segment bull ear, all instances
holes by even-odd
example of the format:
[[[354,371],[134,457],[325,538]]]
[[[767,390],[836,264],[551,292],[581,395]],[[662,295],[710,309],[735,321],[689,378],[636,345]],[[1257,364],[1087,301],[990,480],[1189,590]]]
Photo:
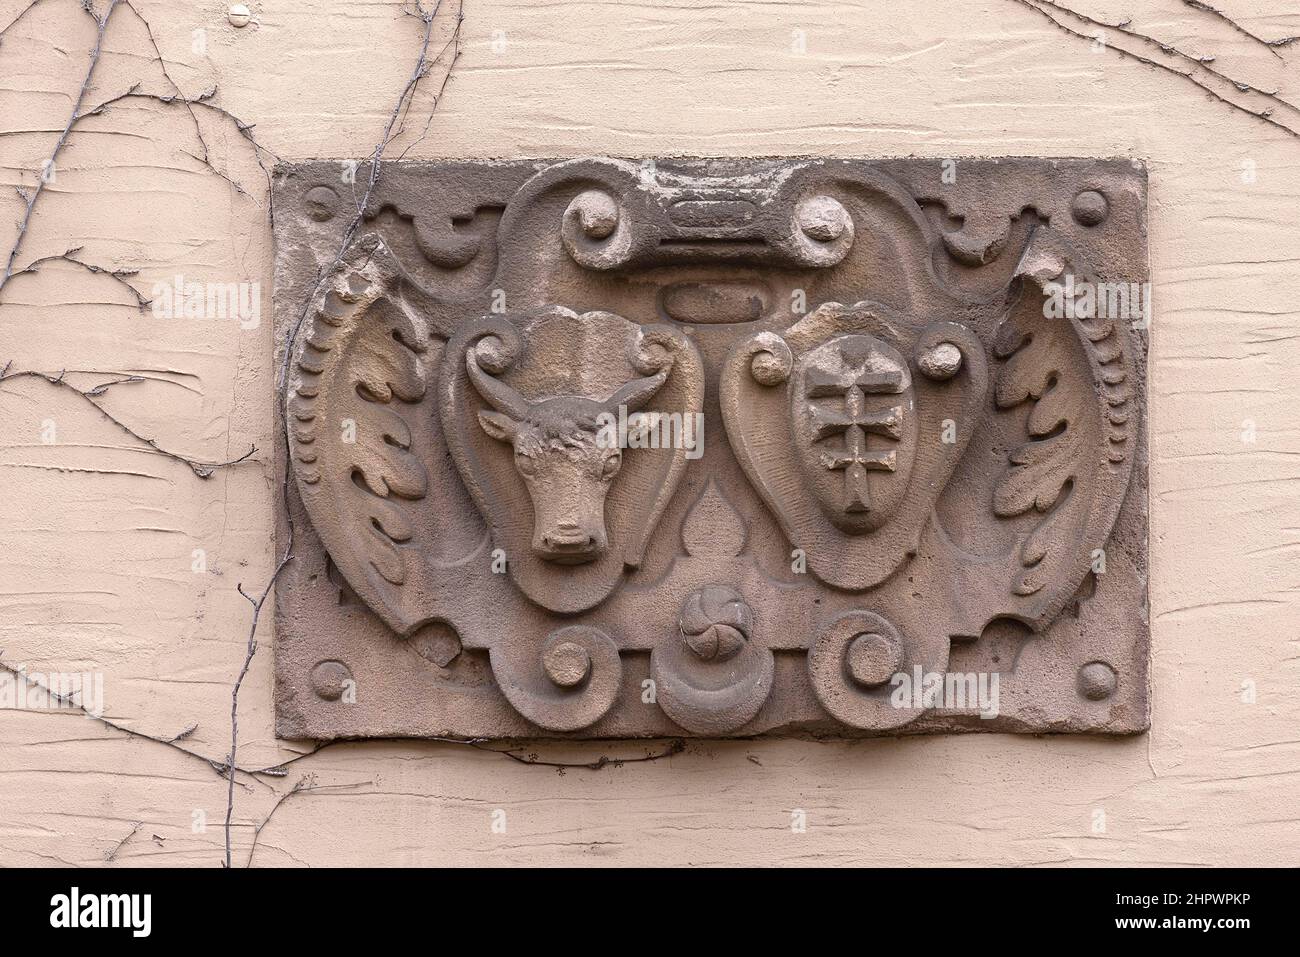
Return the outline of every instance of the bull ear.
[[[629,381],[603,404],[605,408],[617,414],[620,406],[626,407],[629,413],[637,411],[645,405],[663,385],[668,375],[668,369],[664,369],[654,375]]]
[[[504,442],[512,442],[515,436],[518,423],[511,417],[503,413],[487,410],[483,410],[478,413],[479,423],[485,433],[494,439]]]

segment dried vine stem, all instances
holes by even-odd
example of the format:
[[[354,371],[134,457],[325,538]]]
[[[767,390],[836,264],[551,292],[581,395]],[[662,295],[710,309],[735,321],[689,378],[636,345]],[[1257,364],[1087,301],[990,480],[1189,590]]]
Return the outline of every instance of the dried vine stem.
[[[105,856],[105,861],[110,862],[114,860],[117,854],[122,848],[143,826],[143,822],[134,822],[133,826],[130,832],[117,843]]]
[[[191,726],[171,738],[160,737],[130,727],[99,714],[89,711],[71,695],[63,695],[47,685],[31,677],[24,667],[11,664],[0,657],[0,669],[20,680],[40,689],[45,694],[65,707],[99,723],[134,738],[148,741],[166,746],[187,756],[202,761],[223,779],[227,776],[228,768],[226,764],[177,743],[193,732],[196,726]],[[271,777],[284,777],[288,773],[278,768],[255,769],[236,766],[235,771],[254,778],[259,775]]]
[[[281,401],[281,418],[284,423],[286,443],[291,439],[288,433],[287,398],[289,371],[296,342],[313,304],[324,286],[335,274],[351,247],[369,204],[372,194],[381,177],[385,154],[390,144],[405,129],[398,121],[409,108],[420,83],[428,74],[448,48],[454,51],[438,92],[430,108],[430,122],[461,53],[460,40],[463,21],[463,0],[457,11],[456,23],[451,37],[435,57],[428,57],[434,24],[444,0],[436,0],[427,11],[419,2],[410,15],[417,17],[423,24],[422,42],[416,63],[390,114],[379,142],[371,153],[365,192],[355,203],[355,212],[344,229],[337,251],[330,262],[318,270],[316,281],[307,295],[284,343],[284,353],[278,379]]]
[[[110,0],[103,16],[96,15],[87,2],[82,7],[96,22],[96,35],[86,71],[71,113],[34,188],[29,191],[18,189],[25,202],[25,207],[14,242],[8,255],[4,271],[0,278],[1,292],[13,274],[14,265],[30,224],[34,207],[42,195],[51,174],[79,116],[102,52],[102,44],[106,29],[119,0]],[[28,11],[24,10],[10,25],[10,27]],[[29,10],[40,0],[34,0]]]
[[[435,64],[441,61],[448,49],[452,49],[452,55],[426,117],[425,124],[420,135],[405,147],[396,159],[401,160],[416,146],[426,138],[429,132],[434,113],[450,80],[452,71],[462,52],[461,40],[464,17],[463,0],[459,0],[456,17],[456,23],[451,36],[430,63]],[[400,136],[405,131],[405,114],[402,123],[394,137]],[[408,99],[408,112],[410,104],[414,99],[414,86]]]
[[[338,250],[330,264],[319,271],[311,292],[305,297],[300,313],[284,345],[285,351],[279,383],[280,411],[287,444],[289,440],[287,408],[288,369],[300,331],[319,291],[335,273],[351,246],[369,203],[370,198],[381,177],[383,160],[389,146],[404,128],[402,119],[409,109],[419,85],[447,49],[454,47],[456,52],[447,68],[442,85],[430,108],[426,131],[440,100],[460,51],[460,38],[463,19],[463,1],[457,12],[457,19],[450,39],[436,57],[429,57],[434,25],[443,2],[437,0],[428,10],[418,1],[410,13],[423,23],[422,38],[416,63],[394,106],[378,143],[370,155],[370,165],[365,192],[356,205],[356,211],[344,231]],[[253,604],[254,610],[245,659],[232,691],[231,721],[232,727],[230,765],[235,763],[237,752],[237,721],[238,693],[256,652],[255,632],[262,605],[282,570],[292,558],[295,528],[289,517],[284,554],[259,598],[255,600],[240,589],[240,593]],[[228,788],[225,833],[225,865],[230,868],[232,859],[231,830],[234,798],[233,787]],[[281,481],[283,495],[287,503],[291,478],[288,457]]]
[[[154,60],[158,63],[161,73],[171,88],[175,98],[184,102],[196,135],[203,150],[202,162],[208,165],[209,155],[207,144],[203,136],[197,117],[188,101],[184,97],[182,92],[167,70],[165,61],[163,57],[150,24],[135,6],[132,0],[122,0],[143,26],[154,53]]]
[[[174,95],[143,92],[139,81],[124,92],[114,95],[78,115],[76,122],[92,117],[103,115],[116,105],[129,100],[145,100],[168,106],[183,105],[193,121],[195,136],[202,151],[199,155],[184,149],[178,151],[196,161],[229,184],[240,194],[252,199],[250,191],[227,173],[221,170],[211,161],[209,148],[194,110],[195,107],[212,112],[231,121],[239,134],[253,146],[253,157],[265,179],[269,223],[274,227],[274,210],[272,188],[272,173],[263,158],[263,153],[278,162],[279,156],[252,136],[253,124],[246,123],[233,113],[211,102],[218,92],[214,86],[196,96],[186,97],[178,91]]]
[[[1194,75],[1114,44],[1105,44],[1106,49],[1113,51],[1119,55],[1153,67],[1188,81],[1216,100],[1238,111],[1268,124],[1300,140],[1300,132],[1272,118],[1269,111],[1255,111],[1224,96],[1208,85],[1197,79]],[[1095,37],[1074,29],[1054,17],[1048,9],[1031,0],[1012,0],[1018,4],[1037,13],[1057,28],[1077,38],[1093,42]]]
[[[522,748],[492,748],[476,742],[472,743],[477,749],[504,756],[519,763],[531,766],[555,768],[561,774],[570,769],[578,769],[599,771],[609,766],[618,767],[628,764],[654,762],[681,753],[685,750],[685,741],[681,739],[674,739],[661,751],[649,752],[642,756],[629,758],[611,757],[603,755],[590,762],[563,762],[543,760],[534,752],[521,755]]]
[[[86,113],[86,117],[100,114],[115,104],[129,100],[144,100],[159,103],[165,106],[183,105],[194,120],[195,133],[202,150],[202,156],[181,150],[234,187],[240,194],[252,198],[251,193],[229,175],[221,171],[210,161],[208,144],[194,113],[194,107],[211,112],[230,121],[242,138],[248,141],[253,148],[253,158],[263,175],[265,182],[268,223],[273,229],[275,221],[274,197],[272,186],[273,172],[265,160],[263,154],[275,162],[281,162],[279,155],[258,141],[253,134],[254,124],[246,123],[236,115],[211,101],[218,91],[214,86],[196,96],[186,97],[180,94],[164,95],[139,91],[138,83],[126,92],[110,98]]]
[[[168,106],[178,104],[185,106],[191,113],[194,107],[211,112],[231,121],[239,134],[253,146],[258,157],[263,153],[278,162],[282,159],[273,150],[256,140],[252,134],[255,124],[247,123],[228,110],[212,102],[217,93],[217,87],[212,87],[193,97],[186,97],[180,94],[166,95],[141,91],[138,82],[126,91],[108,98],[80,115],[82,119],[102,114],[112,106],[123,101],[135,99],[151,101]],[[206,140],[199,134],[198,139],[207,154]]]
[[[318,791],[347,790],[367,784],[373,785],[374,781],[357,782],[340,784],[324,785],[316,783],[315,775],[307,775],[298,780],[290,790],[279,796],[263,820],[255,826],[248,857],[245,863],[246,868],[251,868],[261,832],[269,823],[281,806],[296,795]]]
[[[356,209],[345,228],[337,250],[330,263],[318,269],[317,276],[283,344],[284,351],[277,382],[278,403],[282,433],[286,449],[292,447],[288,410],[289,371],[297,341],[314,302],[326,283],[337,271],[351,247],[374,190],[382,175],[382,166],[387,148],[405,127],[398,121],[409,109],[419,85],[449,48],[455,49],[431,106],[425,128],[426,133],[461,52],[460,41],[463,19],[463,0],[458,5],[455,26],[448,41],[434,58],[429,57],[433,27],[444,0],[436,0],[428,10],[417,0],[416,7],[407,14],[417,17],[423,24],[422,39],[416,63],[391,112],[380,139],[370,156],[370,166],[364,195],[355,203]],[[286,455],[280,490],[285,506],[287,541],[286,554],[292,550],[295,532],[289,501],[289,492],[292,481],[290,458]]]
[[[29,675],[24,667],[4,660],[0,651],[0,670],[35,687],[70,711],[134,738],[166,746],[209,767],[223,780],[227,780],[231,767],[228,761],[219,760],[180,744],[197,730],[197,724],[191,724],[171,737],[161,737],[122,724],[101,714],[89,711],[71,695],[64,695]],[[662,751],[635,757],[603,756],[592,762],[559,762],[538,760],[537,754],[519,755],[520,748],[500,749],[487,746],[487,738],[420,738],[420,741],[464,746],[503,756],[520,763],[560,769],[593,770],[658,760],[682,752],[685,742],[677,738]],[[339,739],[322,742],[277,764],[259,768],[235,765],[233,770],[255,781],[262,777],[280,779],[287,777],[289,765],[316,755],[325,749],[344,744],[365,744],[359,741]],[[375,738],[368,741],[396,741],[410,743],[408,738]],[[247,784],[238,781],[247,791]]]
[[[142,312],[151,304],[151,300],[147,298],[125,278],[138,275],[139,269],[115,269],[99,266],[74,257],[84,248],[79,246],[69,249],[61,254],[45,256],[32,261],[24,267],[13,272],[11,278],[26,274],[35,274],[42,265],[52,262],[63,261],[76,265],[93,274],[105,275],[114,280],[129,291],[135,300],[138,309]]]
[[[141,376],[127,376],[101,383],[87,390],[80,389],[67,380],[65,371],[55,374],[31,370],[11,371],[12,362],[8,362],[0,372],[0,383],[26,378],[37,379],[77,395],[96,410],[101,416],[135,439],[167,458],[184,464],[199,478],[208,479],[216,470],[237,465],[250,459],[258,450],[254,445],[243,455],[234,459],[218,462],[205,462],[193,459],[163,447],[155,440],[144,436],[109,412],[94,399],[113,386],[144,381]]]
[[[279,157],[256,140],[252,132],[253,126],[221,107],[209,102],[216,94],[215,86],[195,97],[186,97],[167,69],[151,25],[131,0],[110,0],[103,16],[97,16],[87,0],[81,0],[81,7],[96,22],[96,37],[85,75],[72,111],[34,188],[18,190],[25,208],[0,281],[0,293],[14,276],[32,271],[34,266],[58,257],[43,257],[21,269],[15,269],[15,262],[26,238],[35,208],[72,132],[82,120],[104,114],[113,104],[132,99],[148,100],[162,104],[183,106],[190,119],[200,152],[181,151],[227,182],[240,194],[251,197],[248,190],[212,162],[209,146],[195,111],[196,107],[211,111],[231,121],[240,135],[253,146],[253,157],[265,179],[269,222],[274,226],[274,212],[271,169],[264,160],[264,154],[278,162]],[[173,92],[164,94],[142,92],[138,81],[124,93],[113,96],[89,109],[83,107],[102,53],[104,36],[113,13],[119,3],[128,8],[143,26],[162,75]],[[0,40],[41,1],[33,0],[0,33]],[[93,272],[102,272],[117,277],[133,273],[78,263]],[[128,284],[141,308],[149,302]]]
[[[27,7],[23,8],[4,28],[0,28],[0,46],[2,46],[4,38],[7,33],[30,13],[34,8],[40,4],[41,0],[31,0]]]
[[[291,552],[287,551],[273,572],[259,596],[255,598],[244,591],[242,583],[237,584],[238,593],[249,601],[253,608],[243,664],[232,688],[231,703],[231,746],[227,760],[228,774],[227,803],[224,827],[225,853],[225,867],[231,867],[231,826],[234,802],[235,773],[238,739],[238,701],[239,693],[257,649],[256,633],[262,609],[278,577],[291,558]]]
[[[1208,13],[1226,23],[1234,30],[1268,49],[1277,59],[1283,59],[1277,49],[1291,44],[1300,39],[1297,35],[1273,40],[1269,40],[1259,36],[1243,27],[1232,18],[1220,10],[1201,0],[1182,0],[1186,6]]]
[[[1055,0],[1034,0],[1039,4],[1059,11],[1083,23],[1101,28],[1114,30],[1138,40],[1168,55],[1175,56],[1191,64],[1194,69],[1200,69],[1244,93],[1251,93],[1265,97],[1282,106],[1300,114],[1300,107],[1282,97],[1275,91],[1264,90],[1234,78],[1210,65],[1215,60],[1215,56],[1195,56],[1157,38],[1133,29],[1129,20],[1112,24],[1074,10]]]
[[[161,72],[173,91],[172,96],[142,93],[138,82],[125,93],[111,98],[88,110],[82,109],[102,52],[104,35],[119,0],[111,0],[104,14],[99,17],[85,0],[82,6],[96,21],[96,39],[74,107],[49,159],[46,172],[54,166],[75,125],[86,117],[102,115],[110,106],[128,99],[147,99],[167,105],[180,102],[186,110],[200,146],[201,155],[188,154],[244,194],[248,191],[212,164],[208,146],[194,110],[195,105],[215,111],[233,121],[241,135],[254,146],[254,157],[266,178],[269,220],[274,223],[271,175],[260,154],[265,151],[252,135],[252,128],[227,111],[208,102],[215,94],[215,88],[193,99],[185,97],[167,69],[151,25],[130,0],[121,0],[143,25]],[[256,446],[238,459],[216,463],[201,463],[165,449],[113,416],[92,399],[114,385],[143,380],[134,376],[108,382],[84,391],[68,383],[62,373],[57,376],[36,372],[11,373],[7,364],[0,378],[38,377],[56,386],[68,388],[94,407],[101,415],[138,440],[171,459],[185,463],[199,478],[208,478],[216,469],[240,463],[255,454]],[[241,771],[236,762],[237,723],[236,719],[238,692],[256,649],[255,635],[261,607],[289,556],[287,552],[259,598],[254,600],[239,588],[241,594],[255,604],[245,662],[232,692],[231,752],[224,766],[204,758],[227,778],[226,865],[230,864],[230,820],[236,772]],[[15,274],[14,264],[27,233],[35,207],[49,178],[42,174],[34,191],[23,193],[25,209],[0,282],[0,291]],[[62,255],[40,258],[18,272],[34,273],[45,263],[60,258],[95,273],[105,273],[131,291],[141,311],[148,302],[124,277],[136,273],[126,270],[108,270],[74,258],[77,248]],[[126,729],[100,717],[106,724],[199,757],[203,757],[175,743],[193,730],[192,726],[169,741]],[[1,37],[41,0],[34,0],[0,33]]]

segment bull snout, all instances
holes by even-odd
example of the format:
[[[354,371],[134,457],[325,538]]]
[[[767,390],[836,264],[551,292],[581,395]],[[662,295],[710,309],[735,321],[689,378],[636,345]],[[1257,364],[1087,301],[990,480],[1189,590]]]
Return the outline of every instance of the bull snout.
[[[546,560],[562,564],[581,564],[595,559],[606,547],[605,535],[602,529],[594,528],[570,521],[561,521],[537,535],[534,541],[534,550]]]

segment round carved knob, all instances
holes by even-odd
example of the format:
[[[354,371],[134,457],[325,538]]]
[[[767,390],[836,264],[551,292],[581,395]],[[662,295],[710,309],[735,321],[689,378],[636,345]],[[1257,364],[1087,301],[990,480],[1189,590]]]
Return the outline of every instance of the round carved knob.
[[[1109,664],[1099,661],[1095,661],[1085,664],[1080,670],[1078,676],[1078,687],[1081,694],[1089,700],[1098,701],[1107,699],[1115,692],[1117,685],[1117,675]]]
[[[506,344],[499,337],[492,335],[486,335],[475,344],[475,359],[481,368],[493,375],[500,375],[509,368],[514,358]]]
[[[962,355],[958,347],[949,342],[941,342],[919,356],[917,361],[921,372],[929,379],[937,381],[945,381],[956,375],[962,365]]]
[[[1094,190],[1084,190],[1075,197],[1072,206],[1072,214],[1075,220],[1081,225],[1090,227],[1098,225],[1106,219],[1109,211],[1108,201],[1101,192]]]
[[[787,343],[774,333],[765,331],[754,337],[750,365],[751,375],[757,383],[766,387],[771,387],[785,382],[791,373],[793,366],[793,355]]]
[[[309,189],[304,195],[304,206],[310,218],[318,222],[326,222],[334,217],[339,199],[338,194],[328,186],[320,185]]]
[[[805,236],[818,242],[829,243],[839,239],[845,232],[849,224],[849,214],[842,204],[831,196],[818,195],[805,200],[799,205],[796,216],[796,222]]]
[[[755,355],[751,362],[751,373],[753,377],[760,385],[773,386],[784,382],[788,376],[788,371],[780,358],[769,353],[764,352]]]
[[[348,683],[353,678],[350,669],[342,662],[330,659],[316,663],[310,674],[310,682],[313,690],[322,700],[336,701],[341,699]]]
[[[548,677],[558,686],[568,688],[575,687],[587,677],[591,669],[591,658],[586,649],[573,641],[561,641],[546,651],[543,657],[543,664]]]
[[[846,663],[850,674],[855,682],[867,688],[885,683],[896,672],[901,662],[901,648],[891,637],[877,632],[865,632],[854,636],[846,651]]]
[[[702,661],[727,660],[740,651],[752,632],[752,610],[735,589],[728,586],[712,585],[695,591],[685,602],[680,616],[680,626],[684,642]]]
[[[589,190],[580,194],[572,200],[568,208],[569,214],[576,217],[581,232],[590,239],[599,240],[607,238],[613,234],[619,223],[619,208],[617,202],[609,194],[599,190]]]

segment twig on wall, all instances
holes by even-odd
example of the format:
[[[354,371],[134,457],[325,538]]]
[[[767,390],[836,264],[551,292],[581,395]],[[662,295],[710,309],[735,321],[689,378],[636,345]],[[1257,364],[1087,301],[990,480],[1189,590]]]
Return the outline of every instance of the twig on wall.
[[[218,169],[210,158],[209,148],[195,113],[195,108],[215,114],[232,122],[240,136],[249,142],[253,148],[253,157],[265,179],[268,220],[270,226],[274,228],[274,205],[272,187],[272,168],[265,162],[264,155],[277,163],[281,159],[275,152],[258,141],[253,134],[254,124],[247,123],[228,110],[212,102],[217,93],[217,88],[213,87],[193,97],[186,97],[179,92],[167,95],[142,91],[138,82],[126,91],[109,98],[83,113],[78,120],[103,114],[119,103],[134,100],[154,102],[167,106],[179,105],[184,107],[194,122],[194,133],[202,152],[198,155],[185,150],[181,151],[230,184],[241,194],[250,198],[252,194],[232,177]]]
[[[446,85],[460,53],[460,38],[463,19],[463,2],[457,12],[457,19],[451,38],[435,58],[428,57],[435,20],[444,0],[436,0],[428,11],[418,4],[413,13],[423,24],[422,41],[416,63],[390,114],[380,139],[369,158],[369,170],[364,193],[355,203],[355,212],[343,230],[338,249],[330,262],[318,270],[316,281],[304,301],[284,344],[284,352],[277,384],[281,394],[281,418],[288,438],[288,424],[285,406],[289,369],[296,342],[312,306],[324,285],[337,271],[350,248],[367,209],[371,197],[382,176],[382,169],[386,151],[401,129],[394,130],[421,82],[448,48],[454,51],[438,96],[431,105],[431,115],[441,101],[441,91]]]
[[[683,752],[685,748],[685,739],[673,739],[661,750],[647,753],[641,756],[628,758],[601,756],[591,762],[566,762],[542,760],[536,752],[520,753],[523,748],[494,748],[482,743],[473,744],[479,749],[502,755],[521,764],[555,769],[561,774],[570,769],[578,769],[598,771],[610,766],[620,767],[626,764],[645,763],[661,760]]]
[[[447,67],[442,85],[430,107],[426,130],[438,105],[460,51],[460,39],[463,20],[463,0],[457,10],[457,19],[450,38],[436,57],[430,58],[429,53],[434,28],[443,0],[437,0],[427,9],[418,1],[409,13],[423,23],[422,38],[415,65],[390,114],[379,141],[370,155],[370,166],[364,193],[343,233],[338,250],[331,263],[318,271],[316,282],[304,300],[300,312],[283,345],[284,355],[278,386],[281,427],[288,443],[289,418],[287,411],[288,371],[298,336],[314,301],[323,286],[335,273],[349,250],[368,207],[371,196],[382,175],[382,166],[387,149],[404,127],[400,120],[408,111],[420,83],[449,48],[455,51]],[[292,558],[295,531],[290,512],[286,507],[287,531],[283,556],[259,598],[255,600],[240,590],[255,607],[244,662],[232,690],[231,721],[231,751],[228,763],[233,766],[237,756],[237,726],[238,694],[257,649],[255,634],[261,608],[281,572]],[[231,866],[231,824],[233,813],[234,794],[231,786],[227,796],[225,839],[225,865]],[[288,456],[281,480],[281,491],[287,502],[291,478]]]
[[[296,795],[313,792],[351,789],[367,784],[373,785],[375,781],[369,781],[324,785],[316,783],[315,775],[307,775],[297,780],[290,790],[280,795],[261,822],[255,826],[245,867],[251,867],[261,833],[269,823],[281,806]]]
[[[15,26],[21,21],[36,7],[41,3],[41,0],[33,0],[29,4],[18,13],[10,22],[0,29],[0,46],[2,46],[5,35]]]
[[[255,598],[244,591],[242,583],[237,584],[237,592],[252,604],[251,622],[248,635],[244,662],[232,688],[231,703],[231,743],[229,755],[227,759],[228,773],[227,803],[224,826],[225,848],[225,867],[231,867],[231,825],[234,802],[234,789],[238,739],[238,701],[239,693],[257,649],[256,633],[262,609],[279,575],[292,556],[287,550],[259,595]]]
[[[444,0],[436,0],[427,11],[420,2],[408,14],[417,17],[423,25],[422,38],[416,63],[391,112],[380,139],[370,156],[370,166],[365,193],[355,204],[355,212],[345,227],[338,248],[331,262],[318,269],[316,280],[303,302],[296,318],[283,344],[283,357],[277,381],[278,406],[282,433],[287,447],[291,444],[288,409],[289,370],[297,340],[312,306],[323,287],[336,272],[349,251],[375,188],[381,178],[385,152],[402,130],[398,122],[408,109],[419,85],[446,50],[454,50],[439,90],[431,105],[426,131],[460,53],[460,39],[463,20],[463,0],[457,8],[456,22],[450,38],[435,58],[429,58],[429,52],[434,24]],[[291,463],[286,455],[280,489],[286,505],[286,555],[292,550],[295,532],[288,497],[291,480]]]
[[[1287,46],[1299,40],[1299,36],[1291,36],[1273,40],[1263,38],[1246,29],[1229,16],[1220,10],[1201,0],[1182,0],[1186,6],[1208,13],[1226,23],[1237,32],[1260,44],[1269,49],[1276,58],[1283,59],[1276,48]]]
[[[1253,110],[1224,96],[1207,84],[1202,82],[1192,72],[1186,72],[1133,51],[1107,42],[1105,47],[1119,55],[1153,67],[1186,80],[1217,101],[1278,129],[1295,138],[1300,139],[1300,132],[1272,118],[1270,110]],[[1052,15],[1049,7],[1074,16],[1083,21],[1106,25],[1077,13],[1049,0],[1012,0],[1016,3],[1035,12],[1059,29],[1077,38],[1092,42],[1096,41],[1096,37],[1072,28]],[[1244,93],[1253,88],[1231,81]],[[1223,76],[1216,71],[1215,76]]]
[[[456,24],[449,39],[430,62],[430,66],[441,61],[448,49],[452,49],[452,55],[437,91],[433,96],[431,107],[426,115],[425,123],[420,135],[407,145],[398,156],[398,160],[404,159],[407,153],[426,138],[430,129],[433,116],[451,78],[452,71],[462,52],[461,44],[462,26],[464,20],[463,1],[457,7]],[[414,99],[415,88],[412,85],[407,110]],[[393,138],[404,132],[404,118],[403,123]]]
[[[1300,113],[1300,107],[1282,97],[1275,91],[1264,90],[1230,76],[1210,65],[1218,58],[1212,55],[1197,56],[1187,53],[1175,46],[1132,28],[1129,21],[1110,23],[1076,11],[1054,0],[1034,0],[1040,4],[1062,12],[1082,23],[1101,28],[1116,30],[1168,55],[1175,56],[1192,65],[1193,69],[1200,69],[1241,92],[1262,96],[1296,113]]]
[[[78,246],[69,249],[61,254],[45,256],[32,261],[22,268],[14,271],[11,278],[26,274],[35,274],[42,265],[52,262],[63,261],[76,265],[93,274],[105,275],[114,280],[129,291],[135,300],[138,308],[142,313],[151,304],[151,300],[147,298],[126,279],[138,275],[139,269],[115,269],[96,265],[77,258],[76,254],[82,251],[83,247]]]
[[[143,825],[143,822],[134,822],[133,826],[129,833],[120,840],[105,856],[104,860],[111,863],[122,848],[140,829]]]
[[[96,410],[101,416],[135,439],[167,458],[185,464],[197,477],[206,479],[219,469],[234,466],[249,460],[258,450],[254,445],[243,455],[231,460],[212,462],[199,461],[162,447],[158,442],[141,434],[133,428],[109,412],[94,399],[113,386],[144,381],[141,376],[129,376],[104,382],[85,390],[76,387],[66,377],[66,371],[55,374],[31,370],[11,371],[12,362],[8,362],[0,372],[0,383],[26,378],[37,379],[77,395]]]
[[[76,126],[88,118],[103,115],[112,105],[128,100],[137,99],[182,106],[189,116],[200,150],[198,154],[182,151],[228,183],[240,193],[249,196],[248,190],[212,163],[208,144],[195,111],[195,107],[212,111],[233,122],[239,134],[253,146],[253,156],[266,181],[268,218],[274,226],[274,212],[271,187],[271,170],[263,158],[263,153],[278,161],[278,156],[258,142],[252,133],[253,126],[244,122],[228,110],[209,102],[216,94],[215,86],[195,97],[185,97],[167,69],[150,24],[130,0],[110,0],[104,14],[100,17],[85,0],[80,5],[96,23],[96,36],[85,74],[71,113],[37,179],[36,186],[29,188],[17,187],[24,209],[0,279],[0,294],[13,276],[32,271],[32,267],[52,257],[43,257],[21,269],[15,269],[15,263],[28,233],[36,206],[42,196],[66,144]],[[111,17],[119,3],[130,9],[143,26],[163,77],[174,92],[170,94],[142,93],[140,82],[135,83],[125,92],[109,98],[88,109],[84,105],[103,51],[103,40]],[[34,0],[0,32],[0,42],[8,31],[25,17],[42,0]],[[93,270],[114,274],[111,270],[79,263]],[[143,298],[136,292],[137,302]]]
[[[134,270],[112,269],[98,266],[74,257],[81,247],[73,248],[58,256],[40,257],[18,271],[13,268],[32,220],[33,212],[60,154],[76,125],[86,118],[103,115],[112,105],[131,99],[149,100],[165,105],[180,104],[187,111],[201,154],[187,153],[245,195],[247,191],[212,163],[209,149],[194,107],[211,110],[233,122],[241,135],[252,144],[254,157],[266,178],[268,218],[274,223],[270,170],[262,159],[262,152],[275,156],[254,138],[251,127],[226,110],[209,102],[215,94],[215,88],[194,98],[185,97],[167,69],[151,25],[130,0],[122,0],[143,25],[161,72],[173,92],[169,95],[142,93],[138,82],[125,92],[84,110],[84,103],[102,53],[105,32],[119,0],[111,0],[101,17],[83,0],[82,7],[96,22],[95,41],[76,102],[34,189],[20,192],[26,206],[0,280],[0,292],[14,275],[36,273],[43,264],[62,259],[95,274],[105,274],[129,290],[142,312],[149,301],[125,277],[136,274]],[[257,773],[238,767],[236,760],[237,723],[236,718],[238,692],[256,647],[255,637],[261,606],[288,557],[287,553],[258,600],[253,600],[254,608],[245,663],[232,693],[231,753],[223,765],[177,743],[194,730],[193,725],[169,740],[130,729],[100,715],[91,714],[74,702],[64,701],[105,724],[131,736],[151,740],[205,761],[227,780],[226,865],[230,862],[230,815],[237,772],[278,776],[288,772],[266,769]],[[8,363],[0,373],[0,379],[37,378],[75,393],[121,430],[164,456],[186,464],[199,478],[207,478],[217,469],[244,462],[256,452],[255,446],[239,458],[221,462],[201,462],[168,450],[109,413],[93,399],[113,386],[144,380],[134,375],[105,382],[83,391],[70,383],[63,372],[57,375],[32,371],[12,372]],[[35,0],[0,32],[0,39],[40,1]],[[109,855],[110,860],[126,842],[125,838]],[[5,665],[14,674],[22,673]]]
[[[258,154],[265,153],[277,161],[281,158],[272,150],[256,140],[251,134],[256,124],[247,123],[231,112],[212,101],[217,93],[217,87],[212,87],[193,97],[186,97],[180,94],[166,95],[142,91],[140,82],[124,91],[104,100],[80,115],[80,119],[100,115],[116,104],[128,100],[145,100],[167,105],[182,105],[192,116],[194,107],[217,114],[231,121],[241,135],[253,145]],[[207,144],[201,134],[196,136],[207,154]]]
[[[192,107],[170,74],[149,22],[139,11],[131,0],[121,0],[143,26],[154,53],[154,59],[157,63],[163,76],[173,91],[173,99],[183,102],[189,115],[196,137],[199,141],[203,150],[202,161],[208,165],[209,151],[196,115]]]
[[[180,744],[197,730],[197,724],[190,724],[175,735],[164,737],[138,730],[99,713],[87,710],[74,696],[62,694],[29,674],[25,667],[5,661],[0,650],[0,670],[34,687],[72,713],[88,718],[130,737],[162,745],[205,764],[225,781],[232,767],[228,760],[219,760]],[[604,756],[589,762],[541,761],[536,753],[520,754],[521,747],[502,749],[488,746],[487,739],[438,737],[418,739],[422,743],[436,743],[463,746],[502,756],[519,763],[559,769],[590,770],[595,771],[662,759],[682,752],[686,744],[680,739],[674,739],[662,750],[633,757]],[[280,779],[288,777],[290,765],[318,754],[325,749],[341,745],[365,745],[362,741],[340,739],[316,743],[310,748],[274,765],[258,768],[236,765],[233,770],[254,780],[261,777]],[[366,741],[399,741],[410,744],[411,738],[373,738]]]
[[[56,701],[63,707],[131,737],[163,745],[206,764],[224,780],[228,771],[227,764],[177,743],[195,730],[195,726],[191,726],[173,737],[165,738],[135,729],[105,716],[89,710],[72,696],[62,694],[28,674],[24,667],[11,664],[0,657],[0,670],[8,673],[17,679],[38,688],[52,700]],[[239,773],[251,776],[284,777],[288,772],[276,768],[256,769],[237,767]]]
[[[88,3],[82,6],[96,22],[96,35],[86,71],[70,115],[34,187],[29,190],[17,188],[26,205],[14,241],[7,257],[4,272],[0,276],[0,292],[13,274],[14,263],[21,248],[30,224],[33,211],[45,188],[61,153],[78,119],[102,52],[102,44],[106,29],[119,0],[110,0],[103,16],[96,15]],[[33,6],[40,0],[33,0]]]

